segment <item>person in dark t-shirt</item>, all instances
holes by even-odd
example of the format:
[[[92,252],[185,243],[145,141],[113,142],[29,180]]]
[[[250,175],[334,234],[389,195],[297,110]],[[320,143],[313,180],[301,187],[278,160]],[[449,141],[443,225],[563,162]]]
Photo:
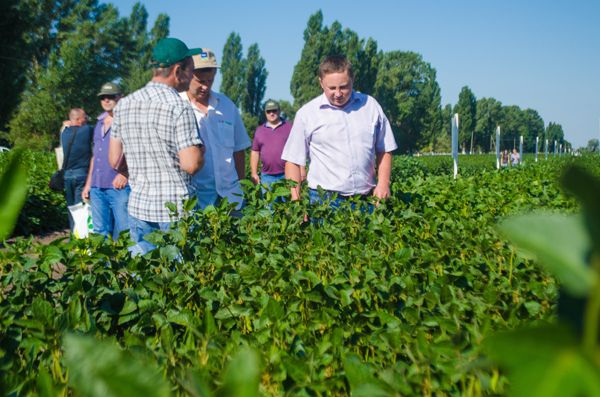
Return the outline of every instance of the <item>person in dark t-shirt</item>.
[[[85,111],[80,108],[73,108],[69,113],[69,126],[62,131],[61,136],[61,144],[64,154],[63,167],[65,171],[64,175],[65,185],[65,194],[67,205],[70,206],[78,203],[82,201],[81,194],[85,184],[92,154],[93,134],[93,130],[87,123],[87,117]],[[69,222],[72,230],[73,225],[73,221],[69,212]]]

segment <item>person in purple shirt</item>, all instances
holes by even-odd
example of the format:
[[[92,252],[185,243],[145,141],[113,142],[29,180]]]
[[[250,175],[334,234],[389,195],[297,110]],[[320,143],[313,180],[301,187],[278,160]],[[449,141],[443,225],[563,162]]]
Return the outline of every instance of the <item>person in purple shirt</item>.
[[[258,127],[255,132],[251,150],[250,158],[251,178],[254,183],[264,185],[263,192],[270,187],[272,183],[285,178],[285,161],[281,159],[281,155],[293,124],[281,119],[279,103],[273,100],[268,100],[264,106],[266,122]],[[259,159],[262,164],[260,176],[258,172]]]
[[[113,118],[113,110],[121,96],[121,89],[116,83],[108,82],[102,86],[98,95],[104,112],[98,118],[93,137],[93,154],[84,188],[81,195],[84,200],[89,200],[91,204],[93,228],[94,232],[106,236],[110,235],[116,240],[120,233],[129,228],[129,217],[127,208],[130,191],[125,160],[123,159],[117,169],[113,169],[109,162],[109,153],[110,131]]]

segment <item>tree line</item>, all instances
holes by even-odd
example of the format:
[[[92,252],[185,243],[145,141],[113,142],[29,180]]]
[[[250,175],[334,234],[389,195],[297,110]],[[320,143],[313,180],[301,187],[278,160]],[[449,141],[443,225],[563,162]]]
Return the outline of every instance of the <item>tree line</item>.
[[[31,146],[48,149],[57,143],[60,124],[70,107],[82,107],[93,115],[101,112],[95,95],[104,81],[119,81],[126,94],[141,87],[150,79],[151,73],[149,65],[151,50],[156,42],[169,34],[169,16],[160,13],[152,27],[148,28],[148,14],[142,3],[135,3],[130,16],[120,17],[114,6],[93,0],[9,0],[8,9],[1,18],[0,27],[1,34],[0,51],[2,78],[0,86],[4,94],[0,101],[0,125],[5,127],[0,139],[15,144],[26,142]],[[458,112],[460,121],[459,146],[466,152],[486,152],[494,150],[496,126],[500,125],[502,132],[502,149],[518,145],[520,135],[524,137],[524,151],[535,150],[535,138],[567,145],[561,125],[551,122],[546,125],[537,111],[504,104],[493,98],[477,98],[468,86],[463,87],[455,105],[448,104],[442,107],[440,87],[436,79],[436,70],[417,53],[408,51],[381,51],[373,38],[360,38],[357,33],[335,21],[329,26],[324,25],[321,10],[309,17],[304,33],[304,47],[294,68],[290,84],[293,103],[281,99],[282,112],[292,120],[297,109],[321,92],[318,82],[318,65],[326,55],[345,54],[353,63],[355,75],[354,89],[374,96],[380,103],[391,122],[401,153],[450,151],[450,117]],[[222,51],[220,91],[230,97],[240,108],[245,125],[250,133],[265,119],[262,110],[267,83],[268,72],[257,43],[250,44],[245,55],[239,33],[231,32]]]

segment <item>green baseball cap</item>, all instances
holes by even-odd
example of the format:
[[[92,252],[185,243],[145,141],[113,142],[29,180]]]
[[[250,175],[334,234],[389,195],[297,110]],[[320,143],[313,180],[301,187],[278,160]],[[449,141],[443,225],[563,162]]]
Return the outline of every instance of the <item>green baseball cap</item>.
[[[280,110],[280,108],[279,103],[273,100],[268,100],[265,104],[264,109],[265,111],[274,110]]]
[[[185,43],[178,39],[174,38],[164,38],[157,43],[152,52],[152,67],[162,67],[160,68],[168,67],[186,58],[200,53],[201,49],[197,48],[191,49],[188,48]]]
[[[120,95],[121,91],[120,87],[116,84],[112,82],[108,82],[104,84],[103,84],[100,91],[97,95],[97,96],[110,95]]]

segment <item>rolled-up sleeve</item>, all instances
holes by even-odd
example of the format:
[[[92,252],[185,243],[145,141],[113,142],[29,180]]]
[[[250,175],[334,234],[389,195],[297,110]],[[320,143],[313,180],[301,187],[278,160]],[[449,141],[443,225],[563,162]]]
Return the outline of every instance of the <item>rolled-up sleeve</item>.
[[[177,117],[175,127],[175,139],[177,152],[188,147],[199,145],[203,144],[198,132],[198,128],[192,107],[186,106],[182,111],[179,117]]]

